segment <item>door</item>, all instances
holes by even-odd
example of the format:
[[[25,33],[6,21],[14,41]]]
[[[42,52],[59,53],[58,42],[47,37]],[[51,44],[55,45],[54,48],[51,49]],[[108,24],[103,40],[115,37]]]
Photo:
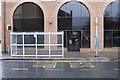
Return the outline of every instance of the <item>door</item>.
[[[68,51],[79,51],[80,49],[80,33],[76,31],[69,31],[68,34]]]

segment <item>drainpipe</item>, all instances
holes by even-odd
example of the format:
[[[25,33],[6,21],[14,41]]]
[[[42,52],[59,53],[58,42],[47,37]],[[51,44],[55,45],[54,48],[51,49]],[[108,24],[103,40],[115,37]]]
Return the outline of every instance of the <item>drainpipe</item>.
[[[4,2],[4,52],[8,52],[6,50],[6,5],[5,0],[4,0],[3,4]]]

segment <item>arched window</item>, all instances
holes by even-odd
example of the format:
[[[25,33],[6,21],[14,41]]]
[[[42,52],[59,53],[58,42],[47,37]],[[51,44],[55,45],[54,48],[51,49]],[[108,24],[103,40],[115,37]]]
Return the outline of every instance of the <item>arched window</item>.
[[[28,2],[24,3],[17,7],[15,11],[14,10],[13,19],[13,32],[44,32],[44,17],[42,9],[36,4],[31,2]],[[35,44],[35,39],[33,35],[25,35],[25,39],[24,43],[27,44]],[[39,35],[38,38],[39,39],[38,44],[41,43],[43,44],[44,42],[44,37],[43,35]],[[21,36],[17,36],[18,40],[17,43],[21,43],[22,39]]]
[[[36,32],[36,31],[40,32],[44,32],[44,17],[43,12],[40,7],[36,4],[31,2],[28,2],[24,3],[17,7],[14,13],[13,18],[13,31],[16,32]]]
[[[106,9],[104,13],[104,46],[105,48],[120,47],[120,1],[117,1],[113,2],[110,4],[109,5]]]
[[[65,39],[64,37],[65,41],[64,39],[65,45],[65,47],[69,47],[67,45],[68,40],[67,40],[70,33],[76,31],[74,32],[79,32],[78,35],[79,33],[80,42],[79,40],[80,46],[80,48],[90,48],[90,14],[88,9],[83,3],[75,1],[70,1],[72,2],[68,2],[63,5],[62,6],[59,10],[57,18],[58,18],[58,31],[64,31],[65,33]]]

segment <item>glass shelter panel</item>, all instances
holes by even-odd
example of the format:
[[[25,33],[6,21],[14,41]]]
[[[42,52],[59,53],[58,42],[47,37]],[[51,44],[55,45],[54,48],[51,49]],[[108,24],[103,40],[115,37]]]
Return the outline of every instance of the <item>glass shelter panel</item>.
[[[10,33],[11,49],[11,56],[19,56],[26,57],[24,56],[30,57],[28,56],[35,57],[64,57],[64,35],[63,37],[64,33],[62,32],[50,32],[52,33],[48,32],[18,32],[20,33],[16,32],[18,33],[14,32],[12,32]],[[44,40],[45,38],[45,42]]]

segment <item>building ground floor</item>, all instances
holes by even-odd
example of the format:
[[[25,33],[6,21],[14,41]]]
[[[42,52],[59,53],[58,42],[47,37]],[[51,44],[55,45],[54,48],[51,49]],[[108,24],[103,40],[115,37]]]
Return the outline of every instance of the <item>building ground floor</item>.
[[[25,0],[17,1],[13,2],[2,2],[2,16],[1,21],[2,19],[2,51],[4,52],[8,52],[11,48],[11,44],[10,33],[12,32],[19,33],[24,33],[24,32],[28,33],[45,32],[43,33],[50,32],[64,32],[64,51],[67,52],[74,52],[72,51],[79,52],[95,52],[96,50],[96,43],[95,38],[96,40],[96,33],[97,35],[98,51],[101,52],[118,52],[120,45],[120,1],[112,0],[104,1],[97,2],[93,0],[94,1],[75,0],[77,1],[72,0],[68,0],[60,1],[61,0],[51,1]],[[26,44],[32,43],[34,44],[35,42],[34,35],[28,35],[30,36],[25,36],[25,41],[21,42],[21,36],[17,36],[16,39],[17,43],[22,43],[24,42]],[[38,43],[42,44],[46,44],[49,40],[46,38],[50,36],[46,36],[42,35],[44,36],[38,36]],[[52,42],[57,43],[62,42],[60,41],[62,40],[55,36],[52,36]],[[42,48],[43,50],[43,47],[39,47],[40,49]],[[14,37],[11,39],[15,39]],[[44,47],[44,48],[48,49],[45,47]],[[96,21],[97,18],[97,23]]]

